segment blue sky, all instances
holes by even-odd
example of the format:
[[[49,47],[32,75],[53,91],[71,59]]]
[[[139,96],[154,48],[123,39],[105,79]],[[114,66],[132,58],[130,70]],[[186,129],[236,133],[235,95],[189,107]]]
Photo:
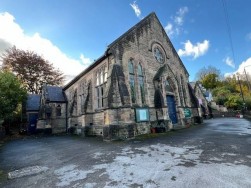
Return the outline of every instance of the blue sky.
[[[80,72],[92,62],[103,54],[107,46],[117,38],[150,13],[154,11],[162,24],[190,74],[190,81],[194,80],[196,74],[202,67],[211,65],[221,70],[222,74],[233,73],[238,72],[242,73],[245,66],[246,70],[251,73],[251,19],[249,18],[251,3],[249,0],[212,0],[208,1],[194,0],[174,0],[170,1],[160,0],[137,0],[139,1],[121,0],[77,0],[73,1],[67,0],[55,0],[51,1],[47,0],[18,0],[14,1],[4,0],[0,0],[0,53],[10,46],[15,45],[19,48],[31,50],[35,51],[51,62],[65,73],[69,79]],[[223,3],[227,12],[228,27],[227,27]],[[229,36],[229,27],[230,29],[231,41]],[[232,41],[233,53],[231,46]]]

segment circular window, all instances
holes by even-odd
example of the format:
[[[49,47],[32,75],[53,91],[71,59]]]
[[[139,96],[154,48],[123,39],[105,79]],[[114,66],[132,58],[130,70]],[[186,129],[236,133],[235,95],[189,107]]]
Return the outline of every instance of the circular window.
[[[154,55],[156,60],[160,63],[164,63],[164,57],[162,51],[158,48],[160,47],[155,47],[154,50]]]

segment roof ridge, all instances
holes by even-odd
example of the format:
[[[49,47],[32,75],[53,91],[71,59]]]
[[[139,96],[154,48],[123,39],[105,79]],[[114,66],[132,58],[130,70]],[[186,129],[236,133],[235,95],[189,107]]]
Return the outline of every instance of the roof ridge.
[[[110,48],[119,41],[129,34],[135,29],[139,27],[140,25],[151,17],[153,16],[157,17],[155,13],[156,12],[151,12],[151,13],[147,15],[147,16],[137,23],[124,33],[121,35],[111,43],[108,45],[108,49]]]

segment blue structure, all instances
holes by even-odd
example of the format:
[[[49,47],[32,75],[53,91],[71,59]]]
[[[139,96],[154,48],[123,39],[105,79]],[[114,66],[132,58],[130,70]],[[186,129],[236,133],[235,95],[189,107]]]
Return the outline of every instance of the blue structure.
[[[40,103],[41,95],[35,94],[29,94],[28,97],[26,104],[26,112],[28,124],[27,131],[32,134],[36,132],[36,128],[38,117],[39,110],[40,106]]]

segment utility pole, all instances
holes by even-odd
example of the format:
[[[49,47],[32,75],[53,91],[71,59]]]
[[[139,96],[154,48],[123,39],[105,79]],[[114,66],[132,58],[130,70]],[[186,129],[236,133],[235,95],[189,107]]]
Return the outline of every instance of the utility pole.
[[[240,90],[243,102],[243,115],[245,111],[245,102],[244,98],[241,84],[239,78],[238,74],[237,77],[240,88]]]
[[[249,92],[251,92],[250,81],[249,83],[248,77],[246,71],[246,69],[245,68],[248,67],[247,65],[246,67],[244,67],[244,72],[245,74],[248,86]],[[250,64],[249,67],[250,65],[251,66]]]

